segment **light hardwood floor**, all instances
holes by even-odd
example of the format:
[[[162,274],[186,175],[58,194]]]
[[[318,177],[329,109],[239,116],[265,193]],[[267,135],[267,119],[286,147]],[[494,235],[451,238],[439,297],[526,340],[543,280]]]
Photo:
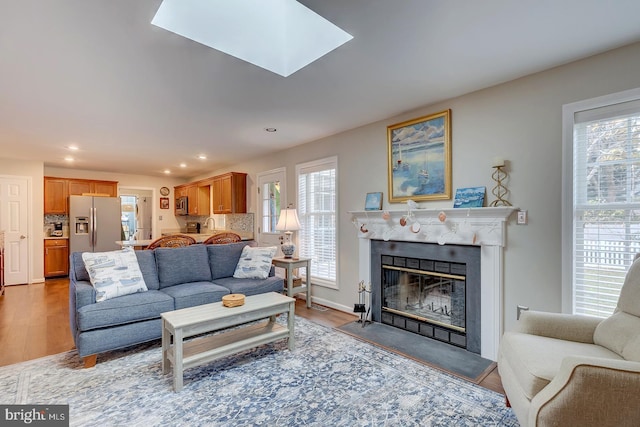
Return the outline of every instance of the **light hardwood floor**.
[[[68,304],[68,278],[48,279],[44,284],[8,286],[4,296],[0,296],[0,367],[74,349],[73,339],[70,332]],[[296,314],[314,322],[330,327],[337,327],[356,319],[355,315],[331,309],[307,308],[303,300],[298,299],[296,305]],[[493,369],[480,383],[481,386],[498,392],[504,393],[497,369]]]

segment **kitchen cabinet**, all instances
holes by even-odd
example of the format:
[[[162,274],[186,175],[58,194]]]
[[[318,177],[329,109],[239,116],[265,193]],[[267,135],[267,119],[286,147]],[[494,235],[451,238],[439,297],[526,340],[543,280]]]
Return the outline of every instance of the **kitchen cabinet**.
[[[44,214],[67,214],[67,207],[68,185],[67,180],[62,178],[48,177],[44,177]]]
[[[193,184],[186,187],[187,193],[188,205],[188,215],[198,215],[198,189],[197,185]]]
[[[118,193],[117,182],[109,181],[93,181],[92,193],[101,194],[108,194],[109,197],[117,197]]]
[[[117,197],[117,182],[113,181],[86,180],[82,179],[74,179],[68,181],[68,195],[81,195],[85,193],[108,195],[110,197]]]
[[[184,197],[188,196],[187,193],[187,189],[188,185],[182,185],[174,187],[174,194],[176,199],[180,197]]]
[[[91,186],[90,181],[82,180],[68,180],[68,195],[81,195],[84,193],[91,193]]]
[[[175,198],[187,197],[188,201],[188,215],[196,215],[201,216],[210,215],[212,205],[214,214],[247,213],[246,192],[246,173],[231,172],[198,181],[174,187]]]
[[[117,197],[117,181],[74,179],[54,177],[44,177],[44,214],[68,214],[68,195],[81,195],[84,193],[94,193],[107,195],[110,197]]]
[[[174,187],[174,191],[176,199],[187,196],[188,202],[187,201],[188,215],[198,215],[202,216],[210,214],[210,191],[209,180],[205,180],[189,184]]]
[[[246,194],[246,173],[231,172],[229,173],[213,177],[212,182],[213,213],[218,214],[243,213],[247,213]]]
[[[197,184],[197,211],[198,215],[210,215],[210,205],[211,197],[210,199],[211,189],[209,181],[205,182],[201,182]]]
[[[64,276],[68,275],[69,257],[69,252],[68,239],[44,239],[44,273],[45,277],[49,277]]]

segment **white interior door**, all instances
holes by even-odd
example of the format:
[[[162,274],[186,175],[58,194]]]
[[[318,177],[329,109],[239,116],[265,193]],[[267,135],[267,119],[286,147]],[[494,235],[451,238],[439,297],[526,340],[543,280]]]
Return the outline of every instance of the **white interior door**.
[[[29,251],[28,226],[28,179],[19,177],[0,177],[0,229],[5,230],[5,264],[4,268],[5,278],[5,285],[28,284],[28,255]]]
[[[279,247],[277,256],[282,256],[280,248],[282,233],[276,230],[276,226],[279,216],[281,207],[286,206],[286,168],[280,168],[257,174],[258,201],[257,206],[258,235],[257,239],[259,246],[275,246]]]

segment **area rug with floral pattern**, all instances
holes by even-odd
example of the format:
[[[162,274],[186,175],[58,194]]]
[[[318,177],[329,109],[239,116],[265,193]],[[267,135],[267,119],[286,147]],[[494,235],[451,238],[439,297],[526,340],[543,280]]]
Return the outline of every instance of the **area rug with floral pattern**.
[[[288,351],[285,340],[256,348],[185,371],[183,390],[173,393],[171,375],[163,375],[161,367],[161,349],[159,341],[101,355],[95,368],[83,369],[81,360],[75,351],[64,353],[0,368],[0,404],[69,404],[70,426],[396,426],[518,426],[512,410],[506,407],[502,395],[308,320],[295,318],[295,352]]]

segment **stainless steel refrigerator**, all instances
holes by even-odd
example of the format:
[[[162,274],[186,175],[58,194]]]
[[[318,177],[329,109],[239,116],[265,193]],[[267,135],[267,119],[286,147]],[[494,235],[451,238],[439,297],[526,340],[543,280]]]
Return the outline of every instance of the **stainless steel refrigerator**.
[[[70,200],[70,228],[69,232],[70,252],[101,252],[115,250],[121,247],[114,242],[121,240],[121,203],[120,198],[108,197],[80,196],[71,195]]]
[[[151,214],[150,197],[142,196],[136,196],[136,225],[135,240],[147,240],[152,239],[151,222],[152,219]]]

